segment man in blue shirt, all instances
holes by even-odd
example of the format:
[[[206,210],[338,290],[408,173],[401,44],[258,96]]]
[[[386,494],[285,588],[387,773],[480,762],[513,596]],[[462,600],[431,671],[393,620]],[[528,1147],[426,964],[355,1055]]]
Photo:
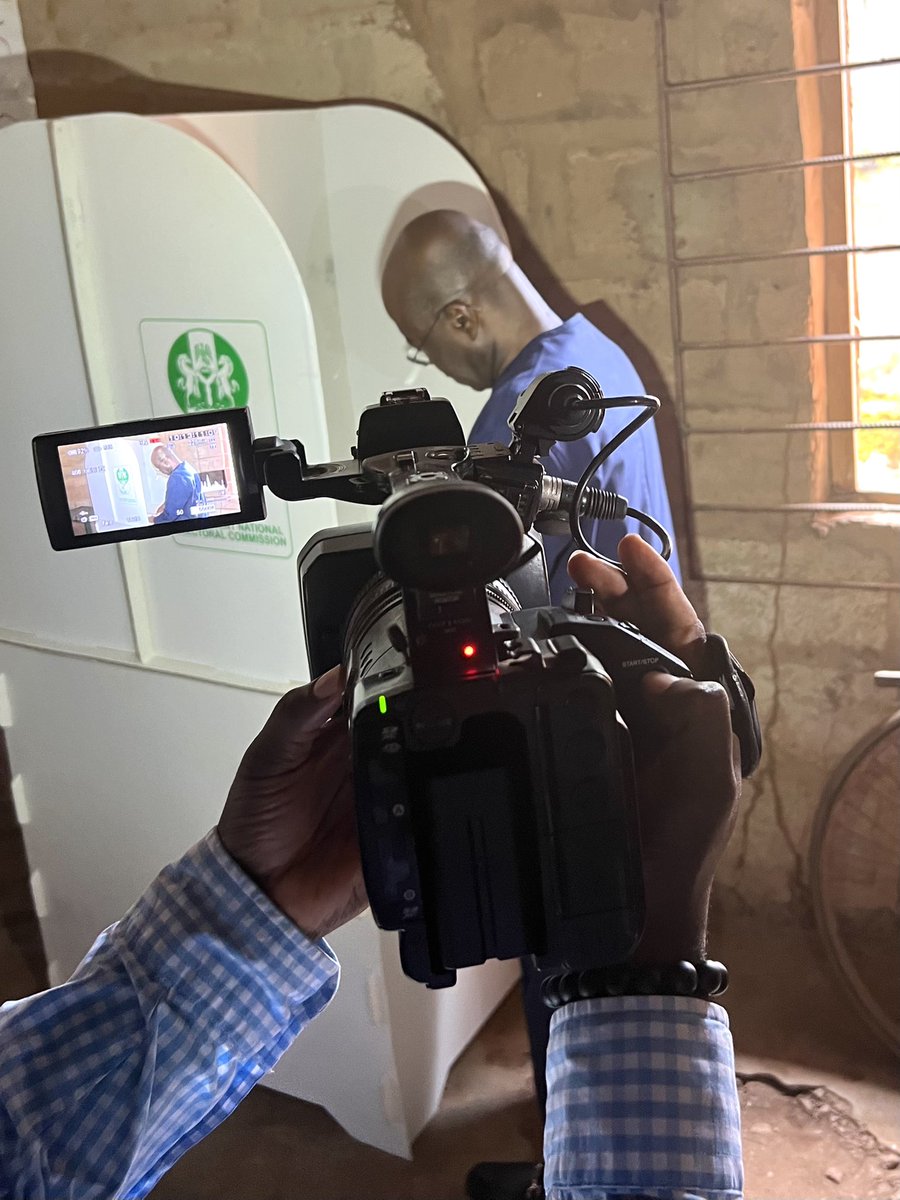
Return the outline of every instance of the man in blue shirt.
[[[382,277],[382,295],[386,309],[409,343],[411,362],[432,363],[455,381],[479,390],[491,388],[490,395],[469,436],[470,443],[510,442],[508,419],[520,395],[538,375],[578,365],[595,377],[606,396],[642,396],[645,387],[624,351],[579,314],[562,322],[514,261],[510,250],[493,230],[459,211],[437,210],[419,216],[402,229],[387,258]],[[626,497],[631,507],[649,515],[671,532],[672,520],[656,431],[652,423],[645,423],[603,464],[592,483]],[[577,483],[594,456],[640,409],[608,409],[598,432],[573,442],[557,442],[543,461],[549,473]],[[528,959],[523,961],[523,993],[538,1100],[543,1111],[546,1105],[545,1073],[550,1017],[539,996],[540,978]],[[489,1165],[469,1181],[472,1200],[517,1200],[527,1188],[530,1176],[529,1164]],[[613,559],[621,537],[634,531],[652,541],[654,536],[632,518],[615,521],[582,521],[589,544]],[[568,535],[543,537],[552,602],[559,604],[570,584],[565,566],[576,545]],[[673,542],[670,564],[680,582],[679,556]]]
[[[151,462],[155,469],[167,478],[166,492],[164,502],[151,517],[153,524],[159,524],[182,520],[190,520],[199,515],[197,509],[202,499],[202,492],[200,476],[191,464],[178,458],[168,446],[158,445],[151,452]]]
[[[459,384],[492,391],[469,436],[470,443],[509,442],[511,434],[507,421],[521,392],[539,375],[569,366],[580,366],[594,376],[607,396],[643,396],[644,386],[624,351],[579,314],[562,322],[513,260],[510,250],[492,229],[459,212],[441,210],[420,215],[402,230],[388,255],[382,278],[382,296],[388,312],[410,344],[412,361],[431,362]],[[627,497],[631,507],[646,513],[671,531],[672,519],[655,427],[646,423],[603,465],[592,483]],[[639,412],[633,409],[608,409],[599,431],[575,442],[557,442],[543,462],[549,473],[577,482],[595,454]],[[608,557],[615,557],[617,544],[627,532],[637,532],[655,544],[652,534],[630,517],[620,521],[582,522],[588,541]],[[569,537],[546,536],[545,547],[552,600],[558,604],[569,585],[565,565],[575,545]],[[670,564],[680,580],[677,549],[673,548]]]
[[[60,987],[0,1006],[0,1196],[12,1200],[139,1200],[189,1148],[223,1121],[331,999],[338,985],[339,967],[324,938],[365,906],[340,674],[337,670],[285,696],[242,759],[217,828],[159,876],[123,918],[102,933],[72,977]],[[605,1200],[614,1196],[691,1200],[740,1200],[742,1190],[740,1115],[727,1013],[708,997],[621,985],[623,994],[566,1002],[553,1016],[544,1145],[546,1200]],[[644,680],[644,698],[654,730],[654,755],[636,755],[647,917],[633,963],[670,964],[705,959],[707,911],[713,875],[735,821],[740,790],[726,692],[719,686],[654,673]],[[612,616],[633,622],[700,674],[706,633],[666,564],[639,538],[630,537],[619,547],[628,578],[582,553],[572,558],[572,576],[580,587],[592,587]],[[229,1195],[252,1196],[260,1192],[259,1163],[252,1155]]]

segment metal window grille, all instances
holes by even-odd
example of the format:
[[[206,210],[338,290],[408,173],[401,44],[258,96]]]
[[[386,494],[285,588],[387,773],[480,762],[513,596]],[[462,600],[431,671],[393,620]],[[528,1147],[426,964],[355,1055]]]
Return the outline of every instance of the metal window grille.
[[[685,353],[698,350],[768,350],[789,346],[846,345],[871,341],[900,340],[900,330],[867,334],[811,331],[804,335],[727,337],[702,340],[685,337],[682,303],[682,283],[685,272],[693,268],[716,267],[839,255],[856,256],[900,250],[900,242],[878,245],[834,243],[774,249],[749,247],[730,253],[681,253],[676,239],[676,189],[684,184],[757,176],[771,179],[815,168],[847,168],[848,164],[900,157],[900,148],[855,154],[851,152],[787,158],[695,170],[678,170],[675,160],[676,136],[673,132],[673,108],[685,95],[727,90],[754,84],[795,84],[804,77],[832,77],[867,69],[900,68],[900,58],[852,62],[835,61],[768,72],[736,74],[686,81],[673,81],[670,76],[665,1],[661,1],[658,18],[658,76],[661,146],[664,177],[664,196],[676,397],[685,440],[700,435],[733,435],[737,438],[779,434],[810,438],[875,429],[900,429],[900,421],[863,422],[856,419],[798,421],[785,423],[690,425],[685,404]],[[749,504],[696,503],[693,507],[697,512],[806,513],[814,514],[871,513],[900,515],[900,502],[858,499],[824,499],[811,494],[806,501],[793,503]],[[879,583],[874,587],[900,589],[900,584]],[[846,586],[860,587],[860,581],[847,582]],[[705,579],[723,578],[706,574]]]

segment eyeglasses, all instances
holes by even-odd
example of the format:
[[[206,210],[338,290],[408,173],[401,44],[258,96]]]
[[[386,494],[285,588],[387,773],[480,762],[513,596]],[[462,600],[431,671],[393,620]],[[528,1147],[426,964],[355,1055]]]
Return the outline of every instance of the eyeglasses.
[[[407,342],[407,347],[405,355],[407,361],[414,364],[424,366],[431,365],[431,359],[422,351],[422,347],[414,347],[411,343]]]
[[[434,331],[443,313],[454,303],[472,304],[471,300],[466,300],[458,296],[448,301],[440,308],[421,342],[416,347],[407,341],[406,361],[425,367],[432,364],[432,360],[424,352],[424,348]],[[504,246],[505,256],[499,264],[492,264],[486,272],[475,280],[471,287],[472,292],[477,294],[478,289],[493,280],[502,278],[508,271],[513,262],[512,255],[508,248]]]
[[[439,310],[421,342],[416,347],[407,341],[406,360],[412,363],[423,366],[431,365],[432,361],[424,352],[424,348],[434,331],[440,318],[449,306],[458,301],[454,299],[449,301]]]

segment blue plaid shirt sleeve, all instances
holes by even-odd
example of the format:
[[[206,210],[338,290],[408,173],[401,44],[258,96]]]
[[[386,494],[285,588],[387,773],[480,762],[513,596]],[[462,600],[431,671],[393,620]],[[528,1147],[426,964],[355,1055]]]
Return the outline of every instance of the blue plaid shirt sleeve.
[[[636,996],[582,1001],[566,1005],[553,1015],[547,1064],[548,1104],[544,1138],[546,1200],[612,1200],[623,1197],[648,1197],[654,1200],[740,1200],[743,1185],[740,1113],[728,1014],[718,1004],[689,998],[661,996]]]
[[[83,1200],[144,1196],[179,1157],[229,1115],[260,1078],[271,1069],[304,1026],[326,1007],[338,985],[339,965],[325,942],[310,943],[233,862],[214,831],[178,861],[165,869],[122,920],[103,932],[69,981],[58,988],[0,1007],[0,1196],[5,1200]]]

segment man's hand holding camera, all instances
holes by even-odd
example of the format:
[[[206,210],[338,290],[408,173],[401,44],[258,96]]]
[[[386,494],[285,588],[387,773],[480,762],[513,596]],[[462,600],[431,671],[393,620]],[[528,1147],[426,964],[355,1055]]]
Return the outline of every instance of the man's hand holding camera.
[[[739,748],[732,732],[728,696],[718,683],[676,678],[656,672],[644,677],[645,726],[633,728],[647,913],[645,930],[634,959],[647,963],[704,958],[709,895],[715,871],[734,826],[741,785]],[[570,559],[569,572],[578,587],[593,587],[607,616],[637,625],[642,633],[682,659],[692,671],[700,675],[706,631],[667,563],[635,534],[620,542],[619,552],[627,577],[579,550]]]
[[[350,763],[350,742],[341,709],[343,677],[338,667],[316,680],[283,696],[260,734],[246,751],[231,788],[217,829],[223,846],[278,907],[312,940],[317,940],[359,914],[366,906],[355,819]]]

